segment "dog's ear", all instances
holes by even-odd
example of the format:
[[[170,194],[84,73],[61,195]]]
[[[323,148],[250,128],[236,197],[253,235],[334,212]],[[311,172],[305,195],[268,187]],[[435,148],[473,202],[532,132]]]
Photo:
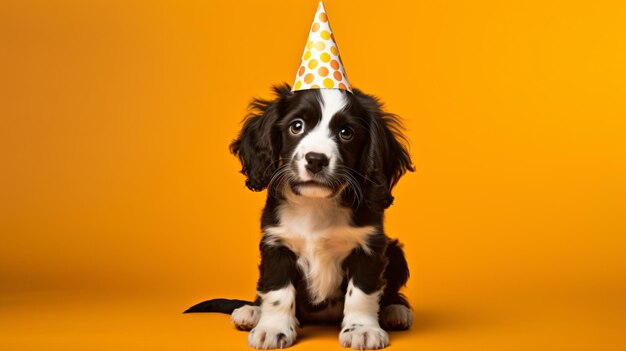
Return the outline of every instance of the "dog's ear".
[[[394,199],[391,193],[393,188],[403,174],[414,169],[407,147],[407,141],[402,132],[402,126],[397,116],[393,114],[385,112],[382,105],[377,98],[364,93],[354,88],[354,96],[368,116],[369,124],[369,144],[361,160],[361,171],[366,177],[363,184],[365,205],[373,211],[381,212],[390,206]]]
[[[276,97],[272,100],[267,100],[256,98],[249,105],[250,112],[243,122],[243,126],[239,135],[230,145],[230,151],[240,159],[242,166],[241,173],[247,176],[246,185],[250,190],[261,191],[267,187],[272,176],[278,167],[281,147],[281,138],[280,133],[276,128],[276,123],[280,116],[280,108],[285,99],[292,94],[289,84],[284,84],[273,88]]]

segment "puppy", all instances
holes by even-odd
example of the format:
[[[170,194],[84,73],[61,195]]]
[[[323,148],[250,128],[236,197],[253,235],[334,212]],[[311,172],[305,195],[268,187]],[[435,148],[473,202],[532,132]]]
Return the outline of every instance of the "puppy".
[[[256,302],[219,299],[206,301],[190,308],[187,312],[213,312],[232,313],[231,318],[237,329],[249,330],[248,345],[258,349],[273,349],[291,346],[296,341],[298,322],[341,322],[339,341],[342,346],[357,349],[379,349],[389,345],[389,335],[384,329],[403,330],[412,325],[412,312],[406,299],[399,291],[407,282],[409,271],[400,243],[384,234],[383,213],[394,201],[391,192],[403,173],[414,170],[397,117],[384,111],[377,99],[356,89],[351,93],[337,89],[317,89],[292,92],[288,84],[274,87],[276,97],[272,100],[255,99],[239,136],[230,146],[230,151],[240,159],[248,188],[254,191],[268,190],[261,221],[262,237],[260,245],[261,259]]]

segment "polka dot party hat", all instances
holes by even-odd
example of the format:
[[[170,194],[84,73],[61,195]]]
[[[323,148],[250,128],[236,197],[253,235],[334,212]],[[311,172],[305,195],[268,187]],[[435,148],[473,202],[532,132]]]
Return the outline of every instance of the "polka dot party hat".
[[[302,57],[301,64],[297,72],[295,82],[293,86],[292,91],[312,89],[331,88],[341,89],[352,92],[351,86],[346,76],[345,72],[334,37],[331,30],[328,18],[322,2],[320,1],[309,35],[307,44],[304,50]]]

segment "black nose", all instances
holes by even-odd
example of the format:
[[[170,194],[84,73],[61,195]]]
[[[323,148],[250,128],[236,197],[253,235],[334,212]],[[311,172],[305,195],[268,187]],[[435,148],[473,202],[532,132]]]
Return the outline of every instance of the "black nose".
[[[315,174],[321,171],[323,167],[329,166],[329,160],[327,156],[321,153],[309,152],[304,156],[307,162],[306,169]]]

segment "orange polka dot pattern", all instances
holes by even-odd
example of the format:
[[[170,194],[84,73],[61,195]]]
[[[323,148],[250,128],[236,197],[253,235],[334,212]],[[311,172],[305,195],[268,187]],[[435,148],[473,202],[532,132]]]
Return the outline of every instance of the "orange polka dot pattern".
[[[331,88],[341,89],[352,92],[351,84],[348,81],[330,25],[327,14],[321,1],[320,3],[312,25],[304,52],[302,56],[301,64],[297,72],[295,82],[291,91],[312,89]]]

